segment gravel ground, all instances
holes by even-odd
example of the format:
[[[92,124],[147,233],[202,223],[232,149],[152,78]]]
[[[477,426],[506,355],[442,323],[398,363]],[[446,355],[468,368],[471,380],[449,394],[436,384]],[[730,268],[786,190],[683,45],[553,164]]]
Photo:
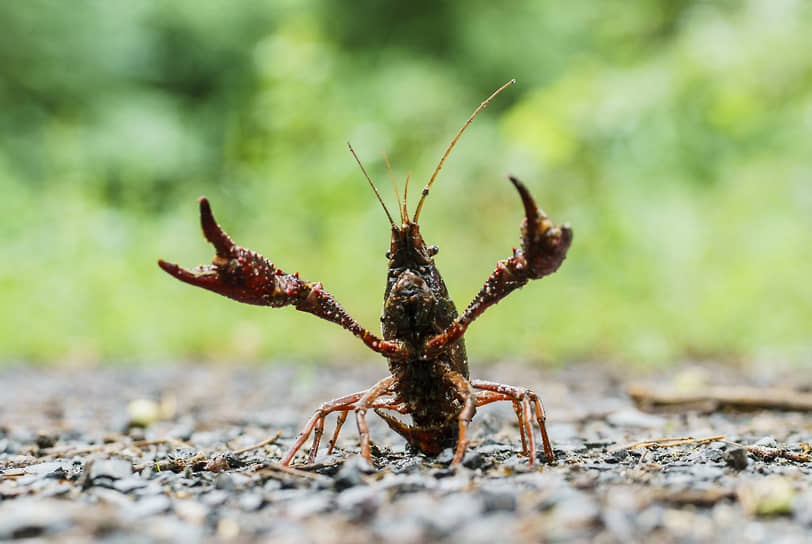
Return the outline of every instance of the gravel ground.
[[[384,375],[381,367],[303,369],[292,366],[237,368],[182,365],[146,368],[58,369],[4,368],[0,376],[0,541],[38,537],[52,542],[267,541],[276,543],[423,542],[655,541],[662,542],[810,542],[812,535],[812,463],[808,459],[812,433],[810,412],[761,410],[744,413],[721,407],[710,411],[698,406],[652,414],[640,411],[625,392],[632,382],[679,388],[715,385],[785,386],[797,392],[812,389],[811,373],[746,370],[715,365],[691,366],[645,375],[584,364],[547,372],[507,363],[479,370],[478,377],[531,386],[543,396],[558,463],[530,468],[521,454],[516,418],[509,403],[480,408],[472,424],[473,441],[462,468],[449,469],[450,449],[431,459],[415,454],[373,414],[370,418],[375,468],[359,459],[356,426],[348,421],[334,455],[321,455],[312,466],[283,471],[276,464],[307,417],[321,401],[362,389]],[[280,432],[274,443],[239,452]],[[665,438],[704,439],[642,444],[635,443]]]

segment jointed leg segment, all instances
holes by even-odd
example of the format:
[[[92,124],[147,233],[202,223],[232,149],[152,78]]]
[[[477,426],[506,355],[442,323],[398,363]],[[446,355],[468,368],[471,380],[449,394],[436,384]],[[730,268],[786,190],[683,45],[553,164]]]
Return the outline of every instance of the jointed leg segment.
[[[336,411],[341,411],[345,412],[353,407],[353,406],[367,391],[362,391],[323,403],[316,411],[297,436],[294,444],[282,460],[281,465],[288,465],[310,435],[315,429],[314,442],[307,460],[311,463],[315,458],[318,447],[318,443],[323,430],[325,416]]]
[[[536,420],[541,436],[543,449],[548,462],[554,461],[554,455],[545,424],[546,417],[541,399],[532,390],[483,380],[471,380],[471,384],[477,391],[477,405],[479,406],[502,400],[510,400],[513,404],[519,424],[520,432],[522,436],[523,451],[529,458],[529,464],[534,464],[536,455],[535,439],[532,427],[532,413],[535,408]]]
[[[380,396],[387,393],[390,388],[395,382],[395,378],[390,376],[381,380],[369,389],[366,392],[356,405],[355,409],[357,426],[359,432],[361,449],[360,453],[366,460],[371,462],[370,447],[370,440],[369,431],[366,423],[365,416],[367,411]]]

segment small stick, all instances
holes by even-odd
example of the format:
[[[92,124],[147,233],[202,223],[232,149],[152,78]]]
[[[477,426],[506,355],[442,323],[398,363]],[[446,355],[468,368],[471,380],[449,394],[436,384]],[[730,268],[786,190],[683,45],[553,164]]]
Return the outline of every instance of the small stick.
[[[133,441],[132,445],[139,448],[148,446],[164,444],[165,443],[175,442],[177,439],[168,438],[163,439],[149,440],[145,440]]]
[[[119,443],[112,444],[100,444],[82,447],[64,447],[58,448],[54,447],[42,451],[46,453],[39,457],[44,458],[49,458],[63,456],[70,456],[101,451],[111,447]]]
[[[261,474],[267,472],[279,472],[308,479],[319,481],[330,481],[330,478],[319,474],[308,472],[276,463],[268,465],[265,465],[256,471],[257,474]]]
[[[133,465],[133,472],[139,472],[148,467],[153,467],[160,471],[167,470],[178,471],[182,470],[186,467],[205,460],[206,456],[202,451],[187,459],[167,459],[157,462]]]
[[[775,448],[763,446],[751,445],[745,445],[729,441],[723,441],[727,444],[741,448],[759,457],[764,460],[771,460],[779,457],[794,461],[803,463],[812,462],[812,456],[804,452],[793,452],[783,448]]]
[[[717,441],[722,441],[726,435],[717,435],[703,438],[685,437],[672,437],[655,439],[637,442],[621,446],[618,446],[607,449],[607,452],[611,452],[623,450],[635,449],[643,447],[668,447],[692,444],[702,444]]]
[[[274,443],[281,436],[282,432],[281,430],[274,435],[269,438],[250,446],[237,450],[232,451],[232,455],[240,455],[247,452],[255,449],[259,449],[263,447]]]
[[[649,388],[643,385],[632,385],[627,388],[627,392],[637,405],[645,409],[674,407],[676,408],[700,405],[706,405],[706,410],[714,410],[726,407],[751,410],[756,409],[769,409],[806,412],[812,412],[812,393],[805,393],[786,388],[765,388],[738,386],[734,387],[717,386],[695,393],[682,393],[674,390],[663,388]]]

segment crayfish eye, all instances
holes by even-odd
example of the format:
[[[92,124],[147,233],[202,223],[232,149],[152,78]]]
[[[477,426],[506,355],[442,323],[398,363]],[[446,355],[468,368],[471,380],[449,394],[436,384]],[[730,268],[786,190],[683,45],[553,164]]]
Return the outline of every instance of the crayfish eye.
[[[432,246],[427,247],[429,255],[432,257],[438,254],[440,248],[436,245],[432,245]]]
[[[388,249],[385,253],[385,257],[386,259],[390,259],[391,257],[391,251],[389,250]]]

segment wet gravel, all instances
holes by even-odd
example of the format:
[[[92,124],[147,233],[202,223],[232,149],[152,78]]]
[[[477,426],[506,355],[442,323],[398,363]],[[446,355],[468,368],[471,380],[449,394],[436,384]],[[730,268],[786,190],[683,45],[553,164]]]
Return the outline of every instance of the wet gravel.
[[[812,418],[809,413],[765,410],[755,412],[676,410],[666,413],[641,413],[624,392],[628,383],[642,379],[657,385],[680,384],[698,377],[713,384],[786,385],[799,391],[812,385],[810,373],[690,366],[648,375],[584,365],[546,372],[511,363],[478,370],[477,377],[531,386],[543,396],[558,463],[530,468],[522,455],[515,416],[509,402],[480,408],[472,425],[473,440],[462,467],[449,469],[450,449],[433,458],[415,454],[375,416],[369,417],[375,467],[359,458],[356,427],[348,421],[333,456],[321,452],[314,465],[285,471],[276,464],[309,414],[321,401],[364,388],[383,376],[380,366],[313,369],[281,364],[269,367],[237,368],[182,365],[143,368],[59,369],[4,368],[0,377],[0,541],[44,537],[53,542],[145,542],[266,541],[278,543],[423,542],[653,541],[664,542],[809,542],[812,537],[812,463],[802,460],[812,442]],[[640,445],[641,441],[687,436],[709,440],[693,441]],[[791,452],[795,458],[754,454],[753,445],[774,452]],[[271,444],[241,452],[278,432],[282,434]]]

